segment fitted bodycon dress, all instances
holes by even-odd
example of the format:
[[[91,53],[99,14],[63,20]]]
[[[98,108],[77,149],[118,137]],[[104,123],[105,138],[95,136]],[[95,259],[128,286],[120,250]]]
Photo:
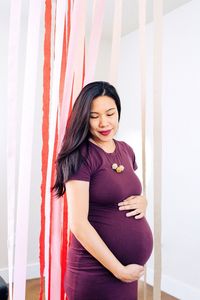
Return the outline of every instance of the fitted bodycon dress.
[[[135,172],[137,166],[134,153],[131,147],[125,142],[114,140],[116,146],[114,152],[108,153],[101,148],[90,141],[86,141],[81,147],[81,152],[87,154],[78,171],[70,177],[70,180],[78,180],[89,181],[89,211],[88,220],[115,256],[123,265],[134,264],[144,265],[147,261],[151,254],[153,245],[152,233],[145,217],[138,219],[131,217],[126,217],[127,211],[119,211],[118,203],[132,195],[140,195],[142,191],[141,183]],[[65,280],[65,290],[69,300],[137,300],[137,281],[130,283],[125,283],[118,279],[90,254],[81,244],[71,232],[70,242],[67,259],[67,266]],[[112,169],[112,163],[122,164],[125,168],[123,172],[119,173]]]

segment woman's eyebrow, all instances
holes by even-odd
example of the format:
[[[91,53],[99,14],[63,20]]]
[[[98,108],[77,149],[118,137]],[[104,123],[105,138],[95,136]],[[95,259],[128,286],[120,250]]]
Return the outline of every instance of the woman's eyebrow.
[[[111,108],[106,111],[107,112],[111,110],[116,109],[115,107],[113,108]]]
[[[107,112],[111,110],[115,109],[117,108],[111,108],[107,110],[105,111]],[[100,114],[97,112],[92,112],[92,111],[89,113],[93,113]]]

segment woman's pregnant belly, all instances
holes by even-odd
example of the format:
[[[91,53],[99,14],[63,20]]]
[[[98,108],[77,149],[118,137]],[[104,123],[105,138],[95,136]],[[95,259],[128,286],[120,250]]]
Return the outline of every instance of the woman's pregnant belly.
[[[140,219],[136,219],[133,217],[126,217],[126,211],[119,211],[117,206],[106,207],[91,205],[89,213],[89,220],[91,224],[96,230],[106,244],[112,252],[118,259],[121,263],[125,265],[130,264],[137,264],[144,265],[147,261],[152,253],[153,243],[153,239],[151,230],[145,218]]]
[[[88,218],[91,224],[95,229],[111,251],[123,265],[134,264],[144,265],[151,255],[153,246],[153,239],[151,230],[145,218],[139,219],[138,220],[133,217],[126,217],[126,211],[119,211],[117,205],[107,206],[106,207],[90,205],[89,215]],[[67,276],[69,283],[81,272],[84,274],[88,273],[92,275],[98,274],[104,276],[110,277],[110,273],[88,252],[84,248],[72,233],[71,235],[70,244],[68,252],[67,265]]]

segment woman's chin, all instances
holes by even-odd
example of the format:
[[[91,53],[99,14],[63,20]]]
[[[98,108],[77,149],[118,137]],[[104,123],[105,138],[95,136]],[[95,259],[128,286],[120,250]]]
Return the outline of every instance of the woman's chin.
[[[98,139],[105,142],[113,141],[112,140],[114,136],[114,135],[105,136],[100,135],[99,134]]]

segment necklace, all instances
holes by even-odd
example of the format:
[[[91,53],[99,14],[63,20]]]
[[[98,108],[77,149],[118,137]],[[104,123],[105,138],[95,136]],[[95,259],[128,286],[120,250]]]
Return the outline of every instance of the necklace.
[[[107,154],[106,156],[108,160],[111,165],[112,170],[116,172],[117,173],[121,173],[123,172],[125,168],[121,163],[113,162],[113,161],[111,162],[110,158],[110,154],[113,154],[115,151],[116,157],[116,161],[118,161],[118,162],[122,160],[120,154],[120,160],[118,155],[117,151],[118,152],[120,153],[117,148],[118,146],[117,147],[117,142],[113,142],[115,143],[115,148],[114,152],[108,153],[110,152],[107,152],[101,147],[96,143],[92,142],[91,143],[95,145],[99,148],[102,149],[103,152]]]
[[[113,163],[112,165],[112,169],[118,173],[119,173],[123,172],[125,168],[124,167],[123,165],[119,165],[119,167],[117,163]]]
[[[112,163],[111,167],[112,167],[113,170],[117,173],[122,173],[124,171],[125,167],[121,164],[122,160],[120,151],[119,151],[117,142],[115,142],[116,147],[115,156],[117,162]]]

